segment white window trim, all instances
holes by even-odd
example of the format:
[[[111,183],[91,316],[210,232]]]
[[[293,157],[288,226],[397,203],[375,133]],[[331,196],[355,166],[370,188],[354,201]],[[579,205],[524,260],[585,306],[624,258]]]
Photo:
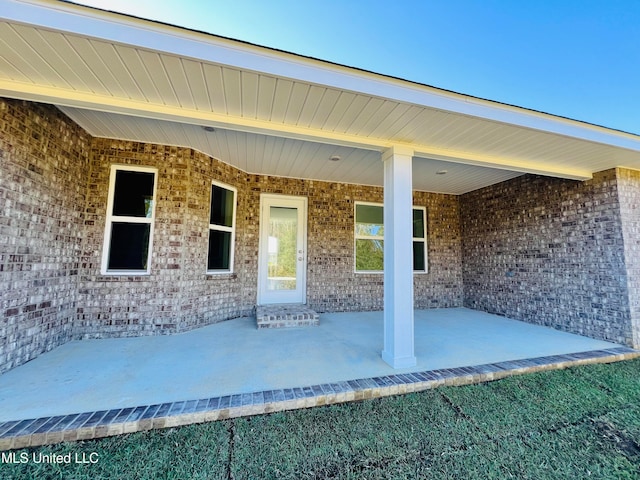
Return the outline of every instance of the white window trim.
[[[413,237],[412,240],[414,242],[421,242],[423,246],[424,252],[424,270],[412,270],[416,274],[421,274],[428,273],[428,260],[427,253],[428,255],[427,244],[427,222],[426,207],[422,206],[417,206],[413,205],[413,210],[418,210],[422,211],[423,219],[423,237]]]
[[[383,207],[383,204],[379,203],[359,201],[355,201],[354,204],[354,241],[353,245],[354,259],[353,264],[354,272],[358,274],[383,274],[384,270],[357,270],[356,245],[357,240],[361,239],[368,240],[380,240],[384,241],[384,236],[376,235],[377,236],[361,235],[356,234],[356,220],[357,206],[359,205],[378,206]]]
[[[101,268],[101,274],[113,276],[131,276],[150,275],[153,242],[157,196],[158,171],[156,168],[139,166],[125,165],[119,165],[113,164],[110,169],[110,175],[105,228]],[[112,225],[113,222],[135,223],[150,224],[149,243],[147,255],[147,270],[108,270],[108,264]],[[151,217],[134,217],[113,215],[113,207],[115,190],[116,176],[116,171],[130,171],[150,173],[154,174],[153,203]]]
[[[231,233],[231,240],[229,266],[229,269],[219,269],[211,270],[207,269],[206,274],[209,275],[227,275],[233,273],[235,248],[236,215],[237,207],[237,188],[217,181],[212,181],[212,186],[214,185],[233,192],[233,200],[232,223],[231,227],[213,224],[207,224],[209,225],[207,233],[207,243],[208,241],[210,231],[213,230]],[[209,194],[209,221],[211,217],[211,189]],[[207,248],[207,266],[208,264],[208,246]]]
[[[356,263],[356,240],[360,239],[371,240],[384,240],[384,236],[369,236],[356,234],[356,211],[357,205],[361,205],[378,206],[384,208],[384,204],[375,202],[355,201],[354,204],[354,222],[353,263],[354,273],[359,274],[383,274],[385,270],[357,270]],[[421,210],[423,214],[424,238],[416,237],[412,237],[412,246],[414,241],[419,241],[423,243],[425,264],[425,270],[413,270],[413,274],[423,274],[428,273],[427,224],[426,207],[413,205],[411,210]]]

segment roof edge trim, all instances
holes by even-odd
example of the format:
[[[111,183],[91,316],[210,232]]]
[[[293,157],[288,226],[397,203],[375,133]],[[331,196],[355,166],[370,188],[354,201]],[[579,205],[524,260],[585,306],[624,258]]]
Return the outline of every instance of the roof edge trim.
[[[433,87],[298,55],[152,21],[66,2],[47,0],[0,0],[1,9],[0,18],[6,20],[166,53],[193,59],[324,86],[484,119],[636,151],[640,151],[640,136],[578,121],[443,90]]]

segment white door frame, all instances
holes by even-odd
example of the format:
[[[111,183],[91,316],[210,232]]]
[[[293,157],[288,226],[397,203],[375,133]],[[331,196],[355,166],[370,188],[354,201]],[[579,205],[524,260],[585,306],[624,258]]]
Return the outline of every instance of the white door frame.
[[[258,284],[257,301],[258,305],[285,303],[299,303],[306,304],[306,281],[307,259],[307,217],[308,201],[306,197],[271,194],[261,194],[260,201],[259,253],[258,276]],[[298,228],[297,275],[296,279],[298,288],[294,291],[270,292],[267,289],[268,242],[269,210],[271,206],[298,208]]]

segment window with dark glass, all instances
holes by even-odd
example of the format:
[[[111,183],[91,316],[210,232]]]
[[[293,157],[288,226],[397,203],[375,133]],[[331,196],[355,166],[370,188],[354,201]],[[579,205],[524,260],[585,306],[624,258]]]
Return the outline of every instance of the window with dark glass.
[[[413,271],[426,272],[427,268],[426,255],[426,210],[422,207],[414,207],[413,212]]]
[[[154,202],[156,170],[142,167],[127,167],[113,166],[111,172],[103,261],[103,273],[148,273],[150,256],[154,214]]]
[[[211,192],[207,269],[208,273],[225,272],[231,272],[233,265],[233,251],[235,231],[235,217],[236,191],[234,188],[215,183],[212,183]]]

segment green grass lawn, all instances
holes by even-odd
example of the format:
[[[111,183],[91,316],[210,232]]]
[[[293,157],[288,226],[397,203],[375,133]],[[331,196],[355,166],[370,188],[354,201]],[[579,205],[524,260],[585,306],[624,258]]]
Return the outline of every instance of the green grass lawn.
[[[238,479],[407,479],[411,478],[442,479],[640,479],[640,360],[605,365],[593,365],[513,377],[494,382],[461,387],[446,387],[420,393],[381,399],[133,434],[99,440],[20,450],[16,455],[69,454],[94,458],[98,463],[58,465],[29,463],[21,464],[0,463],[0,479]]]

